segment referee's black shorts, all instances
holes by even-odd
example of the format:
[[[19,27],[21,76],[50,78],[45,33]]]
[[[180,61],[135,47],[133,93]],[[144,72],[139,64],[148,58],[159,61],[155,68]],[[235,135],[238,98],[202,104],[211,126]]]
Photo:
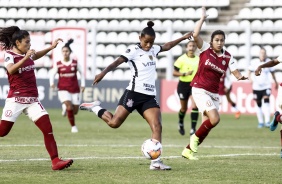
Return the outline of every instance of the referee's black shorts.
[[[185,82],[179,81],[177,87],[177,92],[180,99],[181,100],[188,100],[190,95],[191,95],[192,89],[192,87],[190,85],[191,82]]]

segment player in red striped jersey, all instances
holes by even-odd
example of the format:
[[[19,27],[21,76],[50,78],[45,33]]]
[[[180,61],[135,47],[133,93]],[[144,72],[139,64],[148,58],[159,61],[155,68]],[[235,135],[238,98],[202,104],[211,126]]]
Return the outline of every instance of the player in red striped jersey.
[[[70,45],[73,41],[71,38],[62,48],[62,54],[63,56],[62,60],[55,62],[50,76],[50,87],[55,88],[54,82],[54,78],[57,73],[59,74],[58,85],[57,84],[58,90],[58,96],[60,101],[65,108],[68,119],[71,126],[71,132],[77,134],[78,130],[75,124],[75,118],[74,116],[78,113],[78,109],[81,101],[81,97],[80,92],[83,92],[85,88],[85,80],[84,75],[80,66],[77,60],[69,58],[72,52]],[[80,74],[81,82],[81,88],[78,82],[77,72],[81,73]]]
[[[182,152],[182,157],[193,160],[197,160],[197,158],[192,155],[198,151],[198,147],[204,140],[212,129],[218,124],[220,120],[220,116],[218,111],[219,107],[219,85],[221,76],[226,72],[227,68],[229,68],[232,74],[239,80],[245,80],[249,78],[243,76],[237,68],[237,64],[230,53],[224,49],[225,37],[225,33],[221,30],[217,30],[212,33],[210,43],[205,43],[199,35],[202,25],[207,17],[206,11],[205,7],[202,7],[202,14],[201,18],[197,23],[194,29],[193,37],[200,52],[200,57],[199,66],[196,74],[191,83],[192,89],[192,95],[199,110],[202,114],[202,123],[195,133],[190,138],[190,142],[187,146]]]
[[[58,156],[57,146],[53,134],[52,126],[47,112],[39,101],[36,80],[34,70],[34,61],[40,58],[56,47],[61,39],[56,40],[47,48],[40,51],[36,51],[30,48],[31,44],[30,36],[28,32],[24,30],[20,30],[17,26],[13,26],[5,28],[0,28],[0,41],[2,44],[4,51],[6,49],[4,65],[7,71],[9,86],[10,84],[10,89],[3,110],[0,126],[0,137],[3,137],[7,135],[13,127],[14,123],[21,113],[27,115],[42,132],[44,137],[45,146],[49,154],[52,161],[52,170],[61,170],[70,166],[73,162],[73,160],[61,160]]]

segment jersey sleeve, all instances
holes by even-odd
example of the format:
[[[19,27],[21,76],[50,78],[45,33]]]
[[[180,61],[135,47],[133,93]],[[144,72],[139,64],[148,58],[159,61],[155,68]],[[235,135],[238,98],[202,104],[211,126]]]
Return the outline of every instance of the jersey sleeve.
[[[4,56],[4,63],[5,69],[8,65],[9,64],[14,64],[14,59],[12,55],[8,53],[5,53]]]
[[[204,41],[203,42],[202,48],[199,49],[200,53],[204,52],[206,50],[210,47],[210,44]]]
[[[121,54],[121,58],[122,56],[125,60],[126,58],[126,63],[128,60],[132,60],[134,58],[136,51],[135,53],[136,49],[135,46],[130,46]]]
[[[234,56],[230,56],[229,66],[228,64],[228,66],[231,72],[232,72],[238,69],[237,66],[237,61],[232,57]]]
[[[54,62],[53,67],[50,72],[49,81],[50,86],[54,85],[55,74],[56,75],[58,71],[57,63],[55,62]]]
[[[77,70],[80,74],[81,83],[81,87],[85,87],[85,77],[83,72],[82,71],[81,65],[78,63],[77,64]]]
[[[174,63],[174,67],[177,67],[179,70],[181,68],[182,64],[181,60],[182,62],[181,57],[178,57],[176,61]]]
[[[162,48],[161,46],[157,45],[153,45],[153,46],[155,57],[157,57],[158,53],[161,52]]]

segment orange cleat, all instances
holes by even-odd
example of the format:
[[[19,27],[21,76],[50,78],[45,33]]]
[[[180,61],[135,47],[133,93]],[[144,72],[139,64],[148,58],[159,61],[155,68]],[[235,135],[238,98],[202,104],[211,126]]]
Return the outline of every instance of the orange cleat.
[[[62,160],[58,158],[55,158],[52,162],[52,169],[55,170],[62,170],[71,166],[73,162],[73,161],[72,159],[68,160]]]
[[[239,119],[241,114],[240,111],[237,111],[235,114],[235,118],[238,119]]]

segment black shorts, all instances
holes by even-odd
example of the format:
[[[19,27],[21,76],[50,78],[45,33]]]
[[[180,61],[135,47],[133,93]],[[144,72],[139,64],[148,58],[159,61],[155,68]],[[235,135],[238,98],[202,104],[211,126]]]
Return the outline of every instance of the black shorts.
[[[264,90],[253,90],[253,99],[257,101],[261,101],[263,97],[264,96],[268,96],[268,98],[271,94],[271,89],[266,89]]]
[[[137,110],[139,114],[143,116],[144,111],[150,108],[154,108],[155,107],[160,108],[155,96],[148,95],[132,91],[126,89],[124,93],[120,99],[118,105],[121,105],[130,113],[136,109]]]
[[[188,100],[190,96],[192,91],[192,87],[190,85],[191,82],[184,82],[180,81],[178,82],[177,91],[178,95],[181,101],[182,100]]]

